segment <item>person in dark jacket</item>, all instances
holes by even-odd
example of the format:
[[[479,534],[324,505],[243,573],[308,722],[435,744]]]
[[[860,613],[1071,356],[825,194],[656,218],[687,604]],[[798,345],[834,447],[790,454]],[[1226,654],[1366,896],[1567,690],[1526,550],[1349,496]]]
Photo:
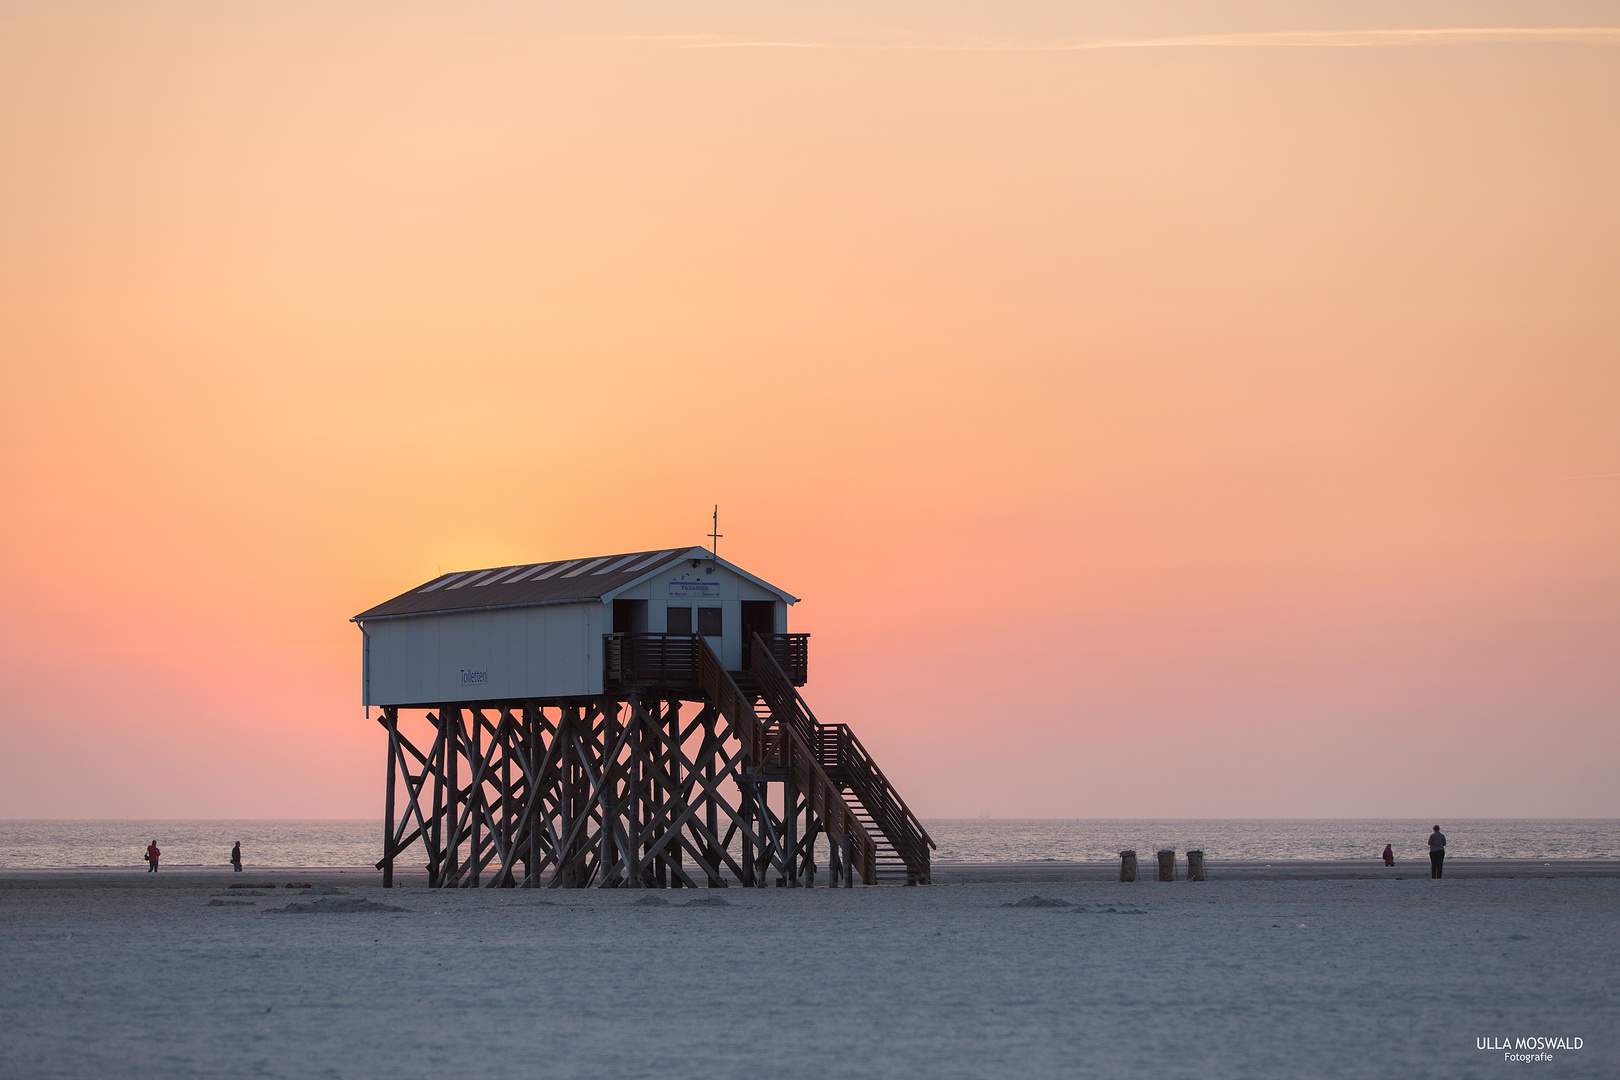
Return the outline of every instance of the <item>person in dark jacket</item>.
[[[1391,845],[1387,844],[1382,854],[1383,860],[1386,867],[1392,867],[1394,864],[1394,857]]]
[[[1443,875],[1443,862],[1445,857],[1446,837],[1440,830],[1440,826],[1435,824],[1429,838],[1429,843],[1431,863],[1431,879],[1440,879]]]
[[[243,869],[240,842],[239,840],[234,843],[230,856],[230,862],[233,867],[233,872],[242,872]]]
[[[149,872],[157,872],[161,852],[154,839],[149,845],[146,851],[145,857],[149,864]]]

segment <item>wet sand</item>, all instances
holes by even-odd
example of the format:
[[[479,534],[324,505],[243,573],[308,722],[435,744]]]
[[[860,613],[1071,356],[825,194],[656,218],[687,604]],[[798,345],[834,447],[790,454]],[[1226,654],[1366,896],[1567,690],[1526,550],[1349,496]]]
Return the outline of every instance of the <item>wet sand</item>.
[[[1494,1076],[1528,1067],[1476,1046],[1481,1037],[1564,1035],[1585,1043],[1534,1067],[1538,1077],[1620,1074],[1620,877],[1602,867],[1497,865],[1469,875],[1461,861],[1447,880],[1347,866],[1211,866],[1210,882],[1118,884],[1115,864],[940,866],[940,884],[924,888],[654,891],[382,890],[375,870],[30,871],[0,874],[0,1077],[384,1077],[448,1076],[963,1077],[1129,1075],[1244,1077]],[[1059,905],[1010,907],[1035,893]]]

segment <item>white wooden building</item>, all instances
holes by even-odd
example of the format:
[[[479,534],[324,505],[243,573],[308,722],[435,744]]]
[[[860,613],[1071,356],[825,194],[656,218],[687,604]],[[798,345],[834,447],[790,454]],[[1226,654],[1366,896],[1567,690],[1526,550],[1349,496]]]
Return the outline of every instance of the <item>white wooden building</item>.
[[[798,598],[700,547],[665,549],[446,573],[354,617],[364,636],[363,705],[425,708],[442,704],[592,697],[603,693],[605,633],[701,634],[729,670],[743,667],[743,643],[751,633],[786,634],[787,610]]]

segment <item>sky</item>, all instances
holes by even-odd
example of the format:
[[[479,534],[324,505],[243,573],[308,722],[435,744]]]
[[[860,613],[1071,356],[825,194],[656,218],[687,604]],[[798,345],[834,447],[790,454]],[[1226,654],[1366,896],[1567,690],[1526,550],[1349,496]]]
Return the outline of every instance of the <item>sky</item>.
[[[1620,123],[1620,17],[1606,4],[619,3],[41,3],[0,1],[0,818],[379,816],[385,743],[359,703],[358,612],[446,570],[702,543],[718,503],[724,556],[802,597],[789,626],[813,634],[807,698],[823,722],[849,722],[922,817],[1620,817]]]

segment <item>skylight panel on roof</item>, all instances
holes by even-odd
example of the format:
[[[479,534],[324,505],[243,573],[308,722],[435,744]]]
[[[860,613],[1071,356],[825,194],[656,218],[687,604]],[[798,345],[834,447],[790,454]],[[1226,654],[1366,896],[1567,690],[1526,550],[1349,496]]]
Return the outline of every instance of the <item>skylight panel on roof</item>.
[[[556,565],[550,570],[537,576],[534,580],[538,581],[548,579],[565,570],[577,564],[580,560],[573,560]]]
[[[595,571],[594,576],[604,575],[614,571],[636,558],[636,554],[631,554],[620,559],[612,564]]]
[[[478,587],[486,586],[495,583],[517,568],[518,567],[512,567],[498,572],[478,583]]]
[[[674,553],[674,549],[659,552],[645,559],[641,562],[629,568],[627,572],[638,572],[652,565],[665,557]]]
[[[605,556],[584,565],[564,575],[564,577],[571,578],[577,577],[609,560],[613,556]]]
[[[458,589],[474,582],[493,571],[482,571],[476,572],[460,581],[450,587],[451,590]]]
[[[457,572],[442,577],[436,581],[418,591],[422,593],[431,592],[444,586],[462,576],[462,572]]]
[[[537,571],[551,564],[540,563],[542,564],[533,564],[523,571],[508,579],[507,584],[512,584],[521,581]]]

